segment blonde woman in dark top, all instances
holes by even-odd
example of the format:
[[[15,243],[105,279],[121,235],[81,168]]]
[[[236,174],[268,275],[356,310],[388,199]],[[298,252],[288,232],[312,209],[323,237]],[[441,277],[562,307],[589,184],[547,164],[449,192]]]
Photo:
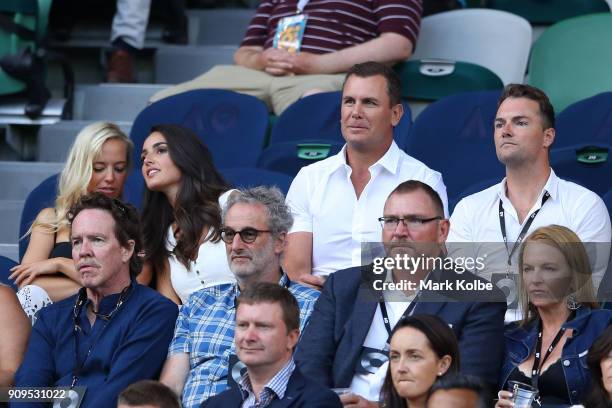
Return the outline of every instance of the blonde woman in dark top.
[[[20,265],[13,268],[9,278],[14,279],[19,288],[18,296],[26,313],[34,321],[36,313],[47,304],[61,300],[76,293],[81,286],[71,256],[71,246],[69,242],[69,225],[67,217],[68,209],[84,195],[91,192],[99,192],[113,198],[121,197],[130,162],[132,143],[116,124],[104,122],[97,122],[87,126],[80,131],[71,148],[65,165],[59,178],[59,192],[53,208],[45,208],[38,214],[29,231],[30,241]]]

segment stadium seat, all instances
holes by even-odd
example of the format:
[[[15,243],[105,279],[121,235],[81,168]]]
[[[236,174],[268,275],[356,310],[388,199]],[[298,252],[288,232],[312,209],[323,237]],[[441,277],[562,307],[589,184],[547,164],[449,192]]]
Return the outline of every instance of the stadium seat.
[[[338,153],[342,148],[344,144],[340,142],[333,142],[322,140],[317,142],[316,140],[311,140],[306,142],[295,141],[291,141],[275,143],[267,147],[261,154],[258,161],[258,168],[284,173],[292,177],[294,177],[302,167],[321,160]]]
[[[589,189],[602,196],[609,190],[612,189],[612,159],[609,155],[612,150],[612,145],[603,143],[588,142],[587,141],[576,145],[552,149],[550,153],[550,160],[551,166],[559,177],[579,184]]]
[[[609,43],[612,36],[612,13],[608,12],[577,17],[562,21],[545,30],[532,47],[531,58],[529,64],[529,83],[545,91],[558,113],[573,103],[578,101],[612,89],[612,48]]]
[[[463,62],[434,59],[424,59],[419,61],[410,60],[397,64],[394,68],[401,78],[402,82],[402,98],[411,100],[434,101],[447,96],[463,92],[502,89],[503,84],[500,78],[494,73],[486,68],[479,65]]]
[[[504,167],[498,162],[495,151],[493,135],[493,124],[500,91],[484,91],[458,94],[437,101],[428,106],[417,118],[413,126],[406,152],[431,168],[442,173],[450,202],[456,202],[461,193],[477,182],[494,178],[500,179],[504,177]]]
[[[503,84],[523,82],[532,38],[532,30],[527,20],[514,14],[496,10],[480,9],[463,9],[445,12],[425,17],[422,21],[418,40],[413,54],[409,60],[438,59],[463,62],[479,65],[486,68],[498,76]]]
[[[487,7],[494,9],[506,11],[520,16],[526,19],[532,24],[550,25],[560,21],[581,15],[602,12],[609,12],[610,8],[605,0],[548,0],[544,1],[540,0],[488,0]]]
[[[4,284],[11,287],[16,291],[16,288],[13,281],[9,280],[8,277],[10,274],[10,269],[18,264],[15,261],[4,256],[0,256],[0,284]]]
[[[330,143],[344,143],[341,131],[340,123],[341,91],[315,94],[298,100],[288,108],[279,116],[274,125],[270,136],[269,145],[290,141],[300,141],[304,143],[308,141],[326,141]],[[401,149],[405,148],[412,123],[411,113],[408,104],[403,102],[404,112],[401,120],[394,130],[394,139]]]
[[[451,199],[449,199],[449,209],[450,215],[457,204],[461,199],[486,189],[501,182],[501,178],[491,178],[484,180],[480,180],[473,184],[467,187],[467,188]]]
[[[567,146],[582,143],[587,140],[591,142],[600,143],[612,144],[612,92],[605,92],[577,102],[569,106],[556,116],[556,132],[555,141],[553,145],[554,148]]]
[[[233,187],[242,188],[254,187],[262,185],[269,186],[277,186],[286,195],[292,181],[292,177],[286,174],[272,171],[255,168],[242,167],[238,168],[221,169],[220,172],[229,184],[230,183]]]
[[[57,189],[59,174],[55,174],[47,178],[31,191],[25,201],[21,216],[19,232],[19,238],[23,237],[19,242],[19,260],[23,258],[29,242],[29,235],[24,237],[38,214],[43,209],[49,207],[53,207],[57,194]]]
[[[178,124],[192,129],[208,147],[212,154],[215,166],[219,168],[244,167],[255,167],[263,146],[268,126],[268,111],[266,105],[255,97],[225,90],[205,89],[190,91],[168,97],[150,105],[137,116],[131,128],[130,137],[134,143],[134,163],[139,163],[142,146],[152,127],[157,124]],[[126,199],[139,207],[144,184],[139,166],[135,166],[128,177],[128,188],[125,192]]]

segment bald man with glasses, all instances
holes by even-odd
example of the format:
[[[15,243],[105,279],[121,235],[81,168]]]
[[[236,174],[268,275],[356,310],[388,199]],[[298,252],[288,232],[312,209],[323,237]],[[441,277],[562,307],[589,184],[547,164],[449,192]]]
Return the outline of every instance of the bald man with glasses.
[[[294,220],[281,192],[275,188],[258,187],[250,189],[232,192],[222,212],[221,238],[225,243],[229,266],[236,278],[236,283],[215,286],[195,292],[181,309],[168,355],[160,380],[181,396],[183,408],[199,407],[202,402],[236,384],[241,376],[243,367],[236,356],[234,341],[235,317],[235,299],[244,290],[262,282],[275,283],[287,288],[297,300],[300,311],[300,330],[303,330],[319,293],[311,288],[290,281],[281,268],[280,259],[284,251],[286,236]]]

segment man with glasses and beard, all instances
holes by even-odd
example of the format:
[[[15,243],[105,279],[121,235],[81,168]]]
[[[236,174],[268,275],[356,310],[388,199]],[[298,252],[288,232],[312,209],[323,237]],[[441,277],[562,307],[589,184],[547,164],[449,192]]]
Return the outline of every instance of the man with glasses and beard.
[[[444,246],[450,225],[444,214],[443,204],[437,192],[427,184],[413,179],[398,185],[389,195],[384,205],[383,216],[379,218],[382,229],[382,240],[386,253],[368,265],[341,270],[329,276],[298,347],[295,358],[298,367],[305,375],[333,388],[350,388],[351,393],[340,396],[344,405],[352,407],[377,407],[381,386],[387,370],[389,338],[395,324],[403,317],[415,314],[437,315],[453,329],[459,344],[461,372],[477,376],[492,384],[496,383],[503,356],[503,326],[506,307],[503,293],[490,283],[459,267],[444,255]],[[392,266],[388,261],[399,258],[407,263],[399,262]],[[481,290],[463,290],[472,286]]]
[[[220,393],[230,386],[235,386],[241,375],[241,366],[236,356],[234,341],[236,298],[241,292],[257,283],[264,282],[276,283],[288,289],[297,300],[300,311],[300,330],[303,330],[319,293],[307,287],[290,281],[279,265],[283,253],[287,232],[294,221],[281,193],[277,188],[256,187],[248,190],[234,192],[229,198],[222,213],[221,239],[225,242],[229,266],[236,277],[236,283],[219,285],[195,292],[181,309],[168,355],[160,380],[182,397],[182,403],[185,408],[199,407],[202,402],[210,397]]]

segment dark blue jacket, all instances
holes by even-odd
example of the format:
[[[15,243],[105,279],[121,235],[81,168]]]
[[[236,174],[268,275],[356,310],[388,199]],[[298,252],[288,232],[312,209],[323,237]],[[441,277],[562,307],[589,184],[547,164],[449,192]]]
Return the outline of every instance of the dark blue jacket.
[[[274,399],[266,408],[343,408],[338,396],[332,391],[327,388],[322,386],[303,376],[297,367],[296,368],[289,379],[284,397],[280,400]],[[242,395],[240,391],[237,387],[233,387],[203,402],[201,408],[240,408],[243,402]]]
[[[339,271],[329,276],[297,348],[295,359],[298,366],[305,375],[330,387],[349,387],[354,376],[361,350],[377,308],[379,296],[372,287],[372,281],[381,277],[372,273],[372,264]],[[494,385],[503,359],[503,336],[506,305],[503,293],[495,287],[491,292],[468,292],[463,299],[457,300],[458,293],[453,291],[439,292],[424,290],[412,314],[427,314],[436,315],[449,324],[459,340],[461,372],[477,376]],[[459,275],[453,271],[431,271],[430,280],[439,282],[463,279],[469,282],[488,282],[468,272]],[[496,302],[486,302],[487,298]]]
[[[576,313],[576,317],[562,326],[574,330],[572,338],[567,339],[562,351],[561,360],[567,388],[572,404],[579,404],[590,384],[590,373],[586,361],[588,351],[594,341],[612,322],[612,310],[592,310],[588,308],[579,308]],[[505,333],[506,351],[505,359],[502,368],[500,380],[500,390],[504,386],[514,368],[526,360],[534,351],[537,342],[538,328],[537,322],[535,321],[524,327],[520,327],[514,322]]]
[[[81,406],[87,408],[116,407],[117,395],[127,386],[139,380],[157,378],[165,360],[169,343],[172,338],[178,310],[176,305],[150,288],[133,283],[125,301],[108,323],[101,317],[97,318],[92,328],[89,323],[85,306],[79,316],[79,362],[85,361],[76,386],[85,386],[86,390]],[[33,328],[24,360],[15,377],[15,385],[19,387],[70,386],[75,365],[75,352],[73,312],[77,295],[43,308]],[[99,307],[101,313],[109,313],[115,308],[119,294],[103,297]],[[23,403],[13,403],[15,408],[45,407],[49,404]],[[86,359],[87,350],[97,337],[90,354]]]

